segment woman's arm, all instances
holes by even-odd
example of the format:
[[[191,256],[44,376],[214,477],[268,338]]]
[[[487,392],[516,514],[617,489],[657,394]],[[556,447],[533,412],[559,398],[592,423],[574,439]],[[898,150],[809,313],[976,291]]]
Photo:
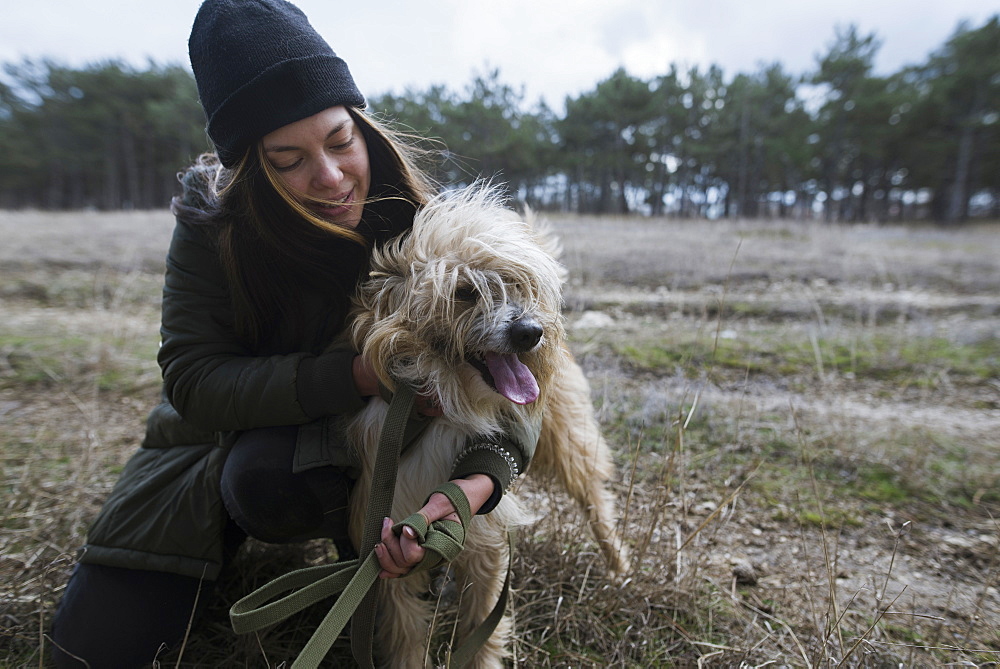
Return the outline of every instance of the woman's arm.
[[[256,356],[236,336],[225,276],[206,226],[190,224],[178,219],[167,260],[162,309],[161,344],[158,358],[163,374],[165,392],[171,404],[187,422],[208,430],[239,430],[265,426],[305,423],[327,413],[355,410],[363,404],[351,377],[352,354],[348,352],[316,356],[304,352],[286,355]],[[300,391],[309,397],[300,402]]]

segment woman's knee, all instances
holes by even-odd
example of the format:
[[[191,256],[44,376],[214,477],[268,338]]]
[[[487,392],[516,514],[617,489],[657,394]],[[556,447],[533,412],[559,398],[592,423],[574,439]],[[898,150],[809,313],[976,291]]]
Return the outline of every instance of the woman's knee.
[[[317,527],[322,523],[322,512],[316,502],[295,489],[288,477],[261,469],[236,471],[224,481],[222,490],[224,503],[230,516],[249,536],[268,543],[284,543]]]
[[[336,524],[336,505],[346,508],[347,482],[339,471],[329,467],[293,474],[292,467],[297,429],[294,425],[256,429],[244,432],[232,448],[223,471],[222,490],[223,501],[231,517],[248,535],[267,543],[284,543],[331,535],[331,524]]]

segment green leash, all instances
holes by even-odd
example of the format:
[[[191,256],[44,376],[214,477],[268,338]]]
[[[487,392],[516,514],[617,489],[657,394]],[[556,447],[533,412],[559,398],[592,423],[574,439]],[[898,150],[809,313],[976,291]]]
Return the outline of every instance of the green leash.
[[[245,634],[280,622],[309,606],[338,593],[337,599],[292,665],[292,669],[316,669],[352,617],[352,652],[360,667],[371,668],[377,580],[380,568],[374,547],[380,541],[382,519],[390,515],[400,452],[406,425],[415,397],[412,389],[401,386],[393,396],[380,438],[360,554],[365,557],[339,563],[306,568],[286,574],[270,582],[236,602],[230,610],[231,625],[236,633]],[[429,528],[423,515],[416,513],[391,528],[399,536],[404,526],[412,527],[426,551],[425,557],[410,573],[416,573],[428,570],[455,559],[463,548],[466,528],[471,520],[471,512],[467,497],[458,485],[448,481],[432,491],[445,494],[456,510],[461,522],[437,520]],[[478,628],[452,653],[450,666],[461,667],[468,663],[493,632],[503,615],[509,595],[511,564],[496,606]],[[509,561],[513,555],[513,537],[509,535]]]

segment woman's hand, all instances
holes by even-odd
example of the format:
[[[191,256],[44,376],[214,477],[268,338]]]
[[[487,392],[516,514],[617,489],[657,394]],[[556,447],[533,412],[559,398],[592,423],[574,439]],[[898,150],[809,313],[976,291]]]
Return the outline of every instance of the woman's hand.
[[[436,396],[430,396],[420,395],[415,398],[415,407],[418,413],[427,417],[435,417],[443,415],[443,410],[440,406],[440,402]]]
[[[358,355],[353,358],[352,365],[352,374],[354,383],[359,395],[364,398],[377,395],[379,394],[378,379],[369,361],[361,355]]]
[[[381,569],[380,578],[395,578],[405,575],[424,558],[425,549],[417,542],[417,536],[410,527],[404,527],[401,535],[397,537],[392,531],[393,521],[387,518],[383,522],[381,541],[375,548]],[[494,486],[493,479],[486,474],[476,474],[466,478],[453,480],[463,491],[468,499],[473,516],[493,494]],[[427,519],[428,526],[434,521],[444,519],[460,522],[458,515],[447,496],[434,492],[419,512]]]
[[[361,355],[356,355],[352,363],[352,374],[355,386],[360,396],[364,398],[379,395],[378,379],[370,362]],[[415,406],[418,413],[428,417],[434,417],[443,415],[443,410],[437,397],[425,396],[416,396]]]
[[[366,357],[357,354],[351,364],[351,374],[354,378],[354,385],[361,397],[372,397],[379,394],[378,389],[378,378],[375,374],[375,370]],[[430,397],[426,395],[417,395],[415,403],[417,413],[431,418],[445,414],[437,397]]]

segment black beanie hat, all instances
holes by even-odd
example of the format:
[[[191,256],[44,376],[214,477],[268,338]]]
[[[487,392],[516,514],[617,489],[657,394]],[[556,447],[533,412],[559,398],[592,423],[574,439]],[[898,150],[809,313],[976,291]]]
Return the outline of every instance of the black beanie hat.
[[[202,106],[207,118],[207,131],[224,166],[231,167],[239,161],[249,146],[273,130],[338,105],[363,107],[366,101],[355,84],[346,64],[313,28],[301,10],[285,0],[205,0],[196,16],[189,41],[189,53]]]

